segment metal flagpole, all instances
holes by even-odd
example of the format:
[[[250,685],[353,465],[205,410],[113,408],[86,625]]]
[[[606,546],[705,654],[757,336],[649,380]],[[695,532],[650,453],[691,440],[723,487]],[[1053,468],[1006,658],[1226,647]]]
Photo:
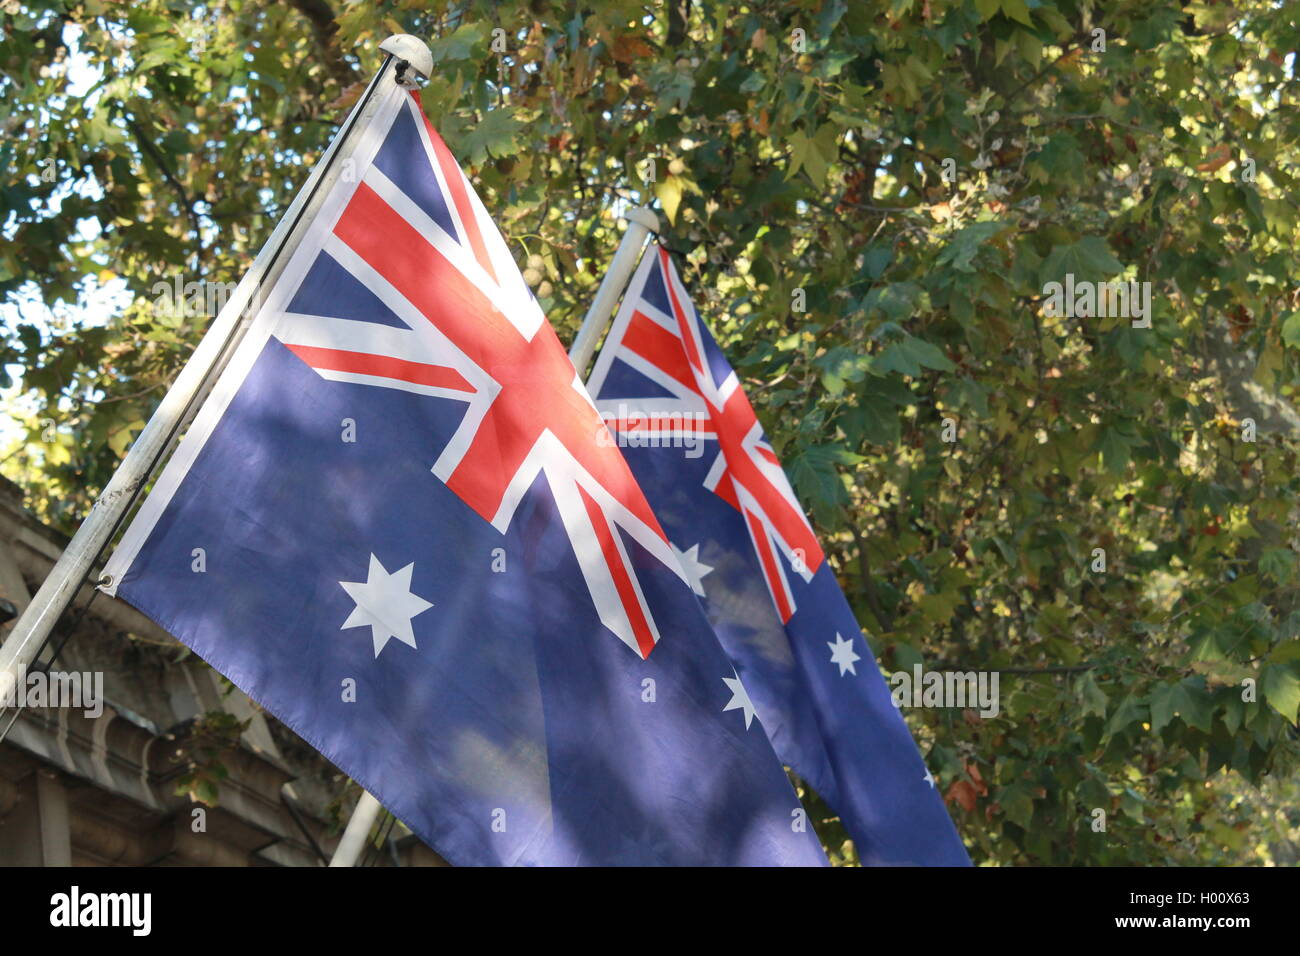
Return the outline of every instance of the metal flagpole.
[[[382,808],[378,800],[367,791],[363,790],[334,854],[329,863],[329,867],[351,867],[355,866],[365,846],[370,831]]]
[[[415,86],[406,71],[410,68],[427,78],[432,71],[432,56],[426,44],[416,37],[402,34],[390,37],[379,46],[388,56],[228,301],[224,305],[85,519],[0,648],[0,706],[17,697],[15,691],[59,620],[172,441],[192,404],[203,394],[246,310],[257,307],[260,292],[274,283],[303,236],[305,228],[341,171],[335,163],[347,140],[371,118],[379,100],[373,95],[392,67],[394,80],[406,86]]]
[[[648,207],[638,207],[625,214],[628,225],[613,259],[600,285],[569,352],[569,356],[581,378],[585,381],[585,371],[594,354],[598,340],[612,319],[612,313],[635,269],[645,242],[650,233],[659,231],[659,220]]]

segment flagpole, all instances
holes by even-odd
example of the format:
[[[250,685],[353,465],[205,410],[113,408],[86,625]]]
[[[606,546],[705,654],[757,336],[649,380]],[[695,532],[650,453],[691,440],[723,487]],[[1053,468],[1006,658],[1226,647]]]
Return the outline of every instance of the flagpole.
[[[305,232],[307,226],[341,169],[335,162],[347,141],[371,118],[379,100],[374,95],[392,66],[394,81],[414,88],[406,70],[413,69],[427,78],[432,71],[432,57],[426,43],[411,35],[394,35],[379,45],[387,56],[356,105],[231,296],[213,322],[37,592],[15,624],[0,650],[0,708],[5,704],[42,649],[59,618],[75,598],[81,584],[108,543],[175,436],[193,402],[201,396],[246,311],[258,306],[257,294],[280,274]]]
[[[329,867],[351,867],[355,866],[366,844],[369,833],[382,808],[378,800],[367,791],[363,790],[339,843],[329,863]]]
[[[625,216],[628,225],[613,259],[601,282],[570,349],[569,356],[579,375],[585,382],[585,371],[594,354],[598,340],[612,319],[612,313],[635,269],[647,236],[659,230],[659,220],[647,206],[631,209]]]

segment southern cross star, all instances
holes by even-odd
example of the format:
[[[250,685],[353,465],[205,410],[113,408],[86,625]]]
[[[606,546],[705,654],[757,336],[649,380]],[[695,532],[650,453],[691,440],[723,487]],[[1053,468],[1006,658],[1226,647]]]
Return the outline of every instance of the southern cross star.
[[[683,551],[672,545],[672,549],[676,554],[695,594],[701,597],[705,596],[705,591],[701,580],[715,568],[701,562],[699,558],[699,545],[698,543]]]
[[[835,642],[826,642],[831,649],[831,663],[840,667],[840,676],[844,676],[846,672],[856,676],[855,662],[862,658],[853,650],[852,641],[844,639],[838,632]]]
[[[744,715],[747,731],[756,715],[755,709],[743,684],[733,669],[734,678],[721,678],[732,692],[732,698],[724,708],[724,712],[736,709],[741,709]]]
[[[413,562],[393,574],[388,574],[373,552],[370,557],[367,582],[338,582],[357,605],[340,629],[370,625],[372,633],[374,652],[376,659],[391,637],[416,649],[411,620],[434,605],[425,600],[411,592]]]

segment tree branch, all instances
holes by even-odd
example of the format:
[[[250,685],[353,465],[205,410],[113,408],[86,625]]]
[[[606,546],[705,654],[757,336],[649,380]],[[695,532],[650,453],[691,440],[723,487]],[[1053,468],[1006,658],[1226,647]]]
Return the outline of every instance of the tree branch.
[[[198,245],[198,251],[201,256],[203,248],[201,225],[194,203],[184,185],[175,173],[168,165],[165,157],[145,131],[135,119],[127,117],[126,122],[142,152],[150,158],[178,195],[181,206],[189,217]]]
[[[893,616],[885,610],[877,592],[871,572],[865,540],[856,526],[850,525],[850,530],[859,551],[859,569],[863,594],[872,613],[886,633],[892,632],[894,623]]]
[[[315,40],[321,51],[329,74],[345,87],[356,80],[356,71],[345,59],[336,42],[338,27],[334,12],[324,0],[290,0],[290,5],[306,18],[310,24]]]

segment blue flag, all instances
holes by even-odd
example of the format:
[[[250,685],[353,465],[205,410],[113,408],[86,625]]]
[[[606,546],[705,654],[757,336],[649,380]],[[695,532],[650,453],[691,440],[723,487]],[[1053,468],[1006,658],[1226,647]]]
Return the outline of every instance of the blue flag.
[[[969,865],[968,857],[837,581],[736,376],[690,301],[667,252],[655,243],[641,260],[588,384],[685,567],[779,755],[839,813],[864,864]]]
[[[110,561],[106,586],[176,636],[339,766],[452,864],[826,864],[825,856],[755,715],[744,684],[717,641],[668,540],[477,195],[414,99],[394,84],[380,96],[374,119],[355,135],[345,168],[254,317],[241,344]]]

